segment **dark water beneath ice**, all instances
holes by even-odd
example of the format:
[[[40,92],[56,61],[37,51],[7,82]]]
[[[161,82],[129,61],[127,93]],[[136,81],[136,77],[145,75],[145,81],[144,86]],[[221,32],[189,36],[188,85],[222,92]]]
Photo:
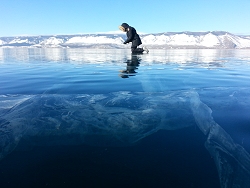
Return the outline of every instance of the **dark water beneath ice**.
[[[220,178],[236,177],[232,182],[233,186],[246,184],[246,180],[240,181],[238,177],[248,177],[250,168],[247,154],[250,150],[250,56],[248,50],[152,50],[147,54],[132,56],[128,50],[72,49],[12,49],[0,49],[0,153],[0,182],[3,187],[193,187],[220,187]],[[215,156],[226,156],[222,163],[230,163],[233,172],[227,176],[217,164],[218,160]],[[214,127],[214,122],[224,129],[226,136],[221,132],[210,131],[212,136],[207,135],[207,126]],[[237,151],[234,144],[244,149],[246,153]],[[239,155],[246,156],[238,160]]]

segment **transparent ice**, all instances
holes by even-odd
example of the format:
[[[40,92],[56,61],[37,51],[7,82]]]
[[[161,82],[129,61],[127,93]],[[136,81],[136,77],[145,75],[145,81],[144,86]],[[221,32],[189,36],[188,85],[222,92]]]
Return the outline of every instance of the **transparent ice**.
[[[247,188],[250,184],[250,155],[242,146],[236,143],[231,137],[214,119],[212,113],[212,109],[209,107],[210,101],[204,98],[207,103],[203,102],[200,96],[210,92],[212,89],[214,94],[219,90],[231,103],[221,103],[226,107],[229,105],[240,105],[249,110],[250,102],[250,91],[247,87],[237,88],[209,88],[203,89],[167,90],[166,87],[157,76],[152,78],[143,77],[147,82],[142,82],[143,92],[122,91],[100,94],[50,94],[47,91],[42,94],[27,95],[17,94],[5,94],[0,96],[1,101],[0,116],[0,159],[4,158],[16,148],[22,138],[27,141],[32,140],[31,145],[38,145],[79,144],[84,143],[92,145],[115,146],[119,146],[130,145],[160,130],[174,130],[192,126],[197,126],[206,138],[205,146],[214,160],[218,171],[221,187],[225,188],[230,187],[235,187]]]

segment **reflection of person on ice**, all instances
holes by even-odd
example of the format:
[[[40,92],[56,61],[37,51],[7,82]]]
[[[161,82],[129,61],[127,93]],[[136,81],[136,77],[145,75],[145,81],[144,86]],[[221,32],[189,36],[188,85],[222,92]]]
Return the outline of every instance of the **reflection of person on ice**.
[[[141,48],[137,48],[138,46],[142,44],[141,40],[135,29],[136,28],[134,28],[130,26],[126,23],[122,23],[122,25],[118,27],[121,31],[126,32],[127,36],[127,40],[123,43],[126,44],[130,42],[132,42],[132,44],[131,49],[132,53],[143,53],[145,50],[148,54],[149,50],[145,47]]]
[[[140,60],[139,56],[135,55],[132,55],[131,58],[131,60],[127,60],[126,62],[123,62],[127,64],[126,70],[121,70],[119,71],[123,74],[118,75],[122,78],[129,78],[131,76],[135,76],[135,73],[138,73],[134,70],[138,69],[141,59]]]

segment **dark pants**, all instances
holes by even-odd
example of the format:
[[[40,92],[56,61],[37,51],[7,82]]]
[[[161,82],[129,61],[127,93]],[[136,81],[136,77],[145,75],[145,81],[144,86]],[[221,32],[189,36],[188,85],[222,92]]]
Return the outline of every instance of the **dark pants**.
[[[144,50],[141,48],[137,48],[137,46],[131,46],[131,52],[134,53],[143,53]]]

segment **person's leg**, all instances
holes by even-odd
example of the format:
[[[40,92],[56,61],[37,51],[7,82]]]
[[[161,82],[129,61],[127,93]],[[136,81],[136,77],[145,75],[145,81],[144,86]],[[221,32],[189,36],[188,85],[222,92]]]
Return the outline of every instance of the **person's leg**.
[[[137,48],[137,46],[132,46],[131,48],[131,52],[134,53],[142,53],[144,50],[141,48]]]
[[[137,47],[135,46],[131,46],[131,52],[134,53],[134,51],[135,51]]]

